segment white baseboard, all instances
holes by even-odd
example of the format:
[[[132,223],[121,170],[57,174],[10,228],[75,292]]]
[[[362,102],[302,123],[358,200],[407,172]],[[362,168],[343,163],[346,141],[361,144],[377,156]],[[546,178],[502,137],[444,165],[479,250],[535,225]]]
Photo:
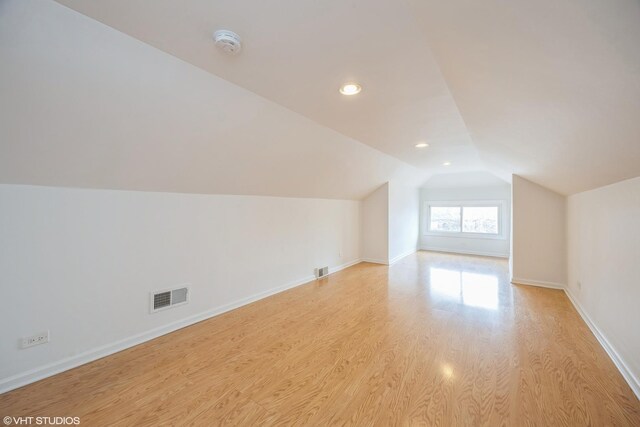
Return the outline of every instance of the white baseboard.
[[[524,285],[540,287],[555,289],[565,289],[565,285],[559,283],[535,280],[518,278],[511,278],[511,283],[520,285]]]
[[[5,378],[0,380],[0,394],[26,385],[74,368],[146,342],[177,330],[254,302],[267,297],[304,284],[314,281],[316,276],[311,275],[276,288],[270,289],[236,301],[168,324],[115,342],[68,357],[28,371]],[[359,258],[349,262],[329,269],[331,274],[362,262]]]
[[[446,248],[428,247],[424,246],[419,248],[421,249],[419,250],[438,252],[450,253],[468,255],[484,256],[493,257],[503,258],[507,258],[511,255],[502,253],[485,251],[454,250]]]
[[[361,263],[362,261],[361,259],[357,259],[355,260],[354,260],[338,266],[329,268],[329,275],[330,275],[337,272],[357,264]]]
[[[636,396],[640,399],[640,381],[631,371],[628,366],[606,337],[591,319],[579,303],[577,299],[575,299],[569,290],[565,287],[564,291],[578,313],[582,318],[618,369]]]
[[[380,264],[387,265],[389,265],[389,261],[387,260],[371,258],[362,258],[361,260],[364,262]]]
[[[391,265],[397,262],[403,258],[410,255],[414,253],[419,249],[415,248],[411,250],[410,250],[399,255],[393,258],[389,261],[389,265]]]

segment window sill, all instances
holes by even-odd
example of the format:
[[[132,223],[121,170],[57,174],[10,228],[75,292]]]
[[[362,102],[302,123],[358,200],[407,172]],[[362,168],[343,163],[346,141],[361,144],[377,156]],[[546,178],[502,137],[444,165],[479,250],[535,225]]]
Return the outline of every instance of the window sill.
[[[442,232],[426,232],[422,234],[423,236],[436,237],[464,238],[471,239],[476,239],[499,240],[506,240],[506,236],[498,234],[499,235],[483,234],[470,233]]]

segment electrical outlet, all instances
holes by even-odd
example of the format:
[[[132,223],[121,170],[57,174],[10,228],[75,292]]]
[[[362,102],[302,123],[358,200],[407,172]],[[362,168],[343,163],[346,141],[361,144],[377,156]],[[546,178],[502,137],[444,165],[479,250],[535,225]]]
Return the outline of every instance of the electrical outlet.
[[[582,286],[581,282],[582,281],[577,281],[577,286],[580,291]]]
[[[26,348],[45,343],[49,342],[49,330],[29,337],[22,338],[21,343],[21,348]]]

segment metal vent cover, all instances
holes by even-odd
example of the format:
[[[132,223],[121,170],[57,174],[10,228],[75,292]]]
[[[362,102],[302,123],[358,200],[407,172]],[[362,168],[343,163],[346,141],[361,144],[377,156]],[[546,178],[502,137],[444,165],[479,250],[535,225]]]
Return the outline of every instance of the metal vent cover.
[[[153,310],[155,311],[159,309],[167,307],[171,305],[171,294],[170,290],[165,292],[157,293],[153,295]]]
[[[173,290],[171,293],[171,304],[174,305],[183,303],[187,302],[188,291],[187,288],[181,288],[179,289]]]
[[[316,278],[320,278],[325,276],[329,274],[328,266],[324,266],[326,267],[316,268],[314,272]]]
[[[150,312],[152,313],[180,305],[188,303],[189,295],[189,289],[187,285],[185,287],[152,292],[150,295]]]

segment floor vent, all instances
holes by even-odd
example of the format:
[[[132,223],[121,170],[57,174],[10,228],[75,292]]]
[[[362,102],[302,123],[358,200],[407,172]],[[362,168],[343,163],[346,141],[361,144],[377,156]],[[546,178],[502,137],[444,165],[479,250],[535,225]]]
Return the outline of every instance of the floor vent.
[[[316,279],[317,278],[320,278],[328,275],[329,273],[328,266],[320,268],[317,268],[314,270]]]
[[[188,301],[189,290],[187,286],[182,288],[168,290],[158,291],[151,293],[150,312],[152,313],[179,305],[186,304]]]

